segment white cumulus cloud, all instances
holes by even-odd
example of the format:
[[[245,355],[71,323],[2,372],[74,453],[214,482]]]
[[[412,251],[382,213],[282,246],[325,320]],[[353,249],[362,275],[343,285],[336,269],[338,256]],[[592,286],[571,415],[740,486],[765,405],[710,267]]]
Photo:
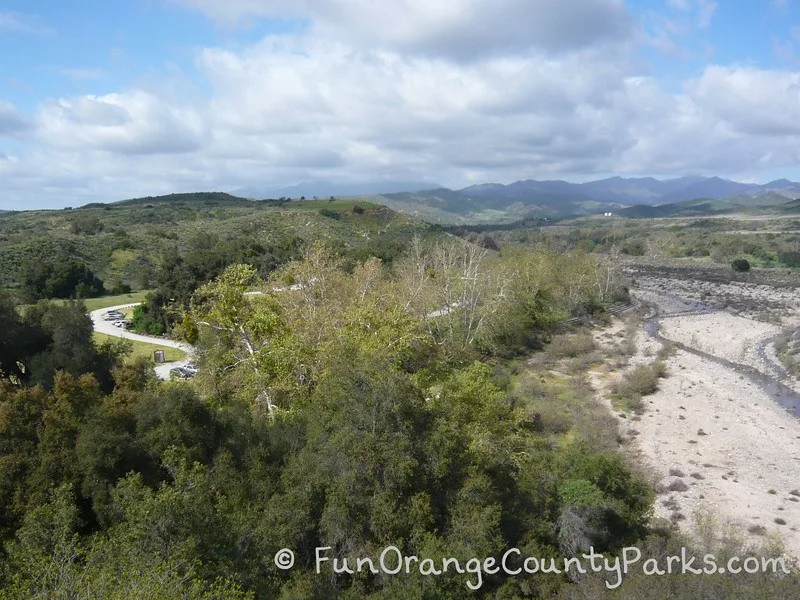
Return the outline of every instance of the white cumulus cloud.
[[[478,182],[539,178],[586,179],[596,174],[675,175],[700,172],[752,179],[759,171],[797,166],[800,136],[800,71],[711,63],[690,80],[664,82],[642,62],[636,25],[621,1],[467,0],[366,2],[361,0],[229,0],[179,0],[229,23],[256,17],[300,17],[310,24],[300,33],[268,36],[258,42],[204,47],[196,51],[197,93],[187,93],[179,86],[136,86],[103,95],[79,95],[47,100],[26,117],[8,102],[0,101],[0,135],[26,145],[0,148],[10,159],[0,161],[5,203],[45,202],[60,206],[179,191],[289,185],[302,181],[429,180],[456,187]],[[674,12],[697,19],[715,3],[702,0],[672,0]]]
[[[558,52],[590,46],[597,43],[630,37],[634,30],[634,23],[622,0],[435,0],[286,0],[173,0],[178,3],[200,10],[220,22],[231,24],[258,17],[303,19],[309,21],[315,34],[338,39],[346,39],[370,47],[384,47],[436,56],[464,59],[506,52],[521,52],[531,50]]]
[[[153,154],[190,152],[200,148],[207,136],[206,117],[188,106],[173,106],[152,94],[139,90],[126,93],[115,93],[102,96],[87,96],[49,101],[42,106],[37,116],[38,131],[41,140],[52,147],[93,150],[98,149],[123,154]]]

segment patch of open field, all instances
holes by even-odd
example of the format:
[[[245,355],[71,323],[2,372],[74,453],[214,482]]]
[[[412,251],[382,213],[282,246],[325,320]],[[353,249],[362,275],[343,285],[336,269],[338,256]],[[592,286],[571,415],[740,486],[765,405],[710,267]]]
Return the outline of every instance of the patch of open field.
[[[129,363],[141,357],[153,359],[155,350],[160,350],[164,351],[166,362],[175,362],[184,360],[187,356],[181,349],[173,348],[134,340],[126,339],[132,346],[132,352],[125,358]],[[119,341],[120,338],[113,337],[99,332],[94,332],[93,337],[97,343],[102,343],[106,341]]]
[[[86,299],[84,302],[88,311],[90,311],[118,305],[138,302],[142,302],[150,291],[149,289],[125,294]]]

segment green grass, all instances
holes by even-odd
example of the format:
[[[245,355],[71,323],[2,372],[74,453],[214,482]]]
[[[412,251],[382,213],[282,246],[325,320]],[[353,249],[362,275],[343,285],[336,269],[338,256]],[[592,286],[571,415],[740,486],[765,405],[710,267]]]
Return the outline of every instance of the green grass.
[[[84,300],[87,310],[92,311],[112,306],[143,301],[150,290],[142,290],[144,291],[133,292],[125,294],[110,296],[106,296],[95,298],[91,298]]]
[[[125,294],[84,299],[83,301],[88,312],[109,307],[138,302],[142,302],[151,290],[144,290]],[[17,306],[17,309],[21,315],[32,305],[28,304],[22,304]],[[52,299],[50,302],[61,305],[66,304],[72,300]],[[121,311],[125,314],[126,318],[130,318],[133,309],[125,309]]]
[[[127,341],[132,344],[132,351],[126,358],[126,362],[132,362],[140,357],[145,357],[153,359],[155,350],[163,350],[165,354],[165,362],[173,362],[183,360],[186,356],[184,352],[178,349],[129,339]],[[94,332],[93,336],[96,343],[100,344],[106,341],[116,341],[120,339],[103,333]]]
[[[92,311],[104,308],[143,301],[147,294],[152,290],[144,290],[125,294],[84,299],[83,301],[88,311]],[[72,301],[63,299],[53,299],[49,302],[62,305]],[[33,305],[19,305],[18,308],[22,311]]]

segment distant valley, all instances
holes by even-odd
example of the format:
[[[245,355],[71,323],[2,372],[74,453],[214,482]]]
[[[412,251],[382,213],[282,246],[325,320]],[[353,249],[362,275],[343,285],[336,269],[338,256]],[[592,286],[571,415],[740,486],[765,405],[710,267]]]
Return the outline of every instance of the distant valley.
[[[486,183],[455,190],[444,187],[429,187],[423,182],[377,182],[348,185],[317,181],[259,193],[255,188],[235,190],[234,194],[257,199],[285,197],[291,198],[366,197],[373,201],[430,222],[445,224],[480,223],[506,223],[531,217],[550,218],[601,213],[609,211],[632,217],[687,216],[758,210],[763,211],[775,206],[774,212],[796,210],[797,206],[782,206],[800,198],[800,183],[782,179],[763,184],[742,183],[716,177],[685,176],[668,180],[614,177],[582,183],[572,183],[560,180],[525,180],[510,184]]]

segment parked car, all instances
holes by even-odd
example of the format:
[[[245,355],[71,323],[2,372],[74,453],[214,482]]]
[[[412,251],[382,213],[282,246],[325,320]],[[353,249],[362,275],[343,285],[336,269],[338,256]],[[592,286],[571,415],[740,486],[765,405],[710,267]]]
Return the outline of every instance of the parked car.
[[[195,375],[196,371],[186,368],[188,367],[181,366],[170,369],[169,373],[173,377],[184,379],[190,378]]]
[[[184,367],[185,369],[192,372],[192,374],[196,374],[199,370],[197,366],[195,364],[191,363],[190,364],[186,364]]]

